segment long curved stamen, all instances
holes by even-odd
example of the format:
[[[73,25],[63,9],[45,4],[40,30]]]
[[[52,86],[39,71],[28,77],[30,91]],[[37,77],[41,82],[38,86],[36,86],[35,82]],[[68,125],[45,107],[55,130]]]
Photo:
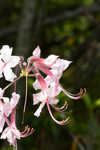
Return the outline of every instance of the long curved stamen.
[[[34,129],[29,127],[28,125],[24,128],[26,129],[22,132],[21,133],[21,137],[26,137],[30,135],[34,132]]]
[[[51,111],[48,101],[48,99],[46,99],[46,102],[49,113],[54,122],[55,122],[60,125],[65,125],[69,123],[70,119],[70,117],[67,117],[65,120],[59,121],[55,119]]]
[[[80,92],[76,94],[72,94],[68,92],[61,86],[61,88],[65,95],[66,95],[70,98],[74,100],[77,100],[81,98],[85,95],[86,91],[85,87],[84,89],[80,89]]]
[[[65,111],[68,107],[68,105],[66,101],[65,102],[63,105],[64,106],[58,107],[53,104],[52,106],[56,111],[61,112]]]
[[[24,131],[21,132],[21,134],[23,134],[27,131],[28,125],[26,126],[25,127]]]

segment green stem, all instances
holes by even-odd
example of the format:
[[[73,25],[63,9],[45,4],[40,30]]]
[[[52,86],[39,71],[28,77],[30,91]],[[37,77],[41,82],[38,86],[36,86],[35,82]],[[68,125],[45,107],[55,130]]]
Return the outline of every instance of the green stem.
[[[14,147],[13,145],[13,150],[17,150],[17,140]]]

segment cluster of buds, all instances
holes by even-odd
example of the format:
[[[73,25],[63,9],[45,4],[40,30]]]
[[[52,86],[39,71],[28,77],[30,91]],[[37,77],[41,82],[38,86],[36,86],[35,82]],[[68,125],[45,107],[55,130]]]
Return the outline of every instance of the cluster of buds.
[[[31,130],[27,125],[25,128],[23,132],[21,132],[17,129],[15,119],[15,110],[20,98],[20,95],[16,93],[16,89],[15,87],[10,100],[8,97],[4,97],[5,92],[8,88],[14,84],[23,77],[27,78],[26,79],[26,85],[25,100],[23,112],[25,112],[26,105],[27,101],[28,83],[28,78],[31,77],[35,79],[34,83],[33,84],[33,88],[37,91],[33,95],[33,105],[40,104],[39,108],[35,111],[34,116],[39,117],[42,110],[46,103],[48,111],[51,117],[57,124],[62,125],[69,123],[69,118],[68,116],[65,120],[59,121],[54,117],[52,113],[51,108],[52,107],[57,111],[62,112],[66,110],[68,105],[66,101],[63,106],[59,107],[56,106],[57,103],[58,105],[59,99],[56,97],[62,92],[70,98],[75,100],[79,99],[84,95],[85,91],[85,89],[81,89],[79,93],[75,94],[72,94],[65,90],[61,85],[59,81],[62,76],[63,73],[68,67],[71,63],[71,61],[60,59],[59,56],[53,55],[51,55],[44,59],[45,58],[40,58],[41,51],[39,47],[39,46],[34,50],[32,56],[27,59],[27,63],[26,61],[25,63],[23,57],[15,56],[11,56],[12,54],[12,47],[11,49],[8,45],[4,45],[0,51],[0,78],[4,77],[5,79],[6,80],[10,82],[4,89],[0,88],[0,127],[1,139],[7,139],[11,146],[16,144],[16,139],[21,139],[19,138],[28,136],[33,133],[33,127]],[[13,68],[17,68],[18,64],[20,67],[20,74],[18,77],[12,70]],[[7,127],[3,130],[5,124],[6,122]],[[45,74],[45,78],[41,73],[43,72]]]

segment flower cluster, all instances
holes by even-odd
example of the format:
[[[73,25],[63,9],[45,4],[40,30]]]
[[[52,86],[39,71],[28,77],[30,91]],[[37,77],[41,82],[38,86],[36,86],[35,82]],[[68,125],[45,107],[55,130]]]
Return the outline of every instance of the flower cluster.
[[[68,123],[69,121],[69,117],[68,117],[64,120],[60,121],[56,120],[52,113],[51,108],[52,107],[57,111],[61,112],[66,110],[68,105],[66,101],[63,106],[59,107],[55,105],[59,103],[59,99],[56,97],[62,92],[70,98],[76,100],[81,98],[85,92],[85,90],[81,89],[79,93],[75,94],[72,94],[66,91],[61,85],[59,81],[63,74],[63,73],[68,67],[72,62],[67,60],[60,59],[59,56],[53,55],[51,55],[46,58],[42,58],[40,57],[41,51],[39,47],[39,46],[33,51],[33,55],[27,59],[27,62],[24,62],[24,58],[23,60],[22,57],[16,56],[11,56],[12,52],[12,47],[11,49],[8,45],[4,45],[0,51],[0,78],[5,77],[5,81],[6,80],[10,82],[4,89],[0,88],[0,127],[1,139],[7,139],[7,140],[11,145],[15,145],[16,143],[16,139],[21,139],[19,138],[28,136],[33,133],[33,129],[31,129],[27,126],[26,126],[24,131],[22,132],[19,131],[16,126],[15,117],[15,110],[21,96],[14,91],[10,100],[8,97],[4,97],[5,92],[10,86],[14,84],[15,86],[16,81],[22,78],[22,77],[26,77],[26,84],[25,101],[23,113],[25,111],[27,100],[28,83],[27,81],[29,77],[32,77],[36,79],[33,83],[33,87],[36,91],[33,95],[33,105],[36,105],[40,103],[39,108],[35,111],[34,116],[39,117],[42,110],[46,103],[48,111],[51,117],[56,123],[60,125],[64,125]],[[16,75],[12,70],[12,69],[17,67],[18,64],[20,67],[21,72],[19,76]],[[5,124],[6,122],[7,127],[3,130]],[[42,75],[45,74],[45,77]],[[40,92],[38,92],[39,89]]]

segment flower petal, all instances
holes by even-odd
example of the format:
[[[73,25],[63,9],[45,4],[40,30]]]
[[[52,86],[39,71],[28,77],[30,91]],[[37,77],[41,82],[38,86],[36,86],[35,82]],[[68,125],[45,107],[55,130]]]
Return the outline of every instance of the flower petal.
[[[40,57],[41,51],[39,46],[37,46],[33,52],[33,54],[32,52],[33,56],[38,57]]]
[[[6,55],[11,56],[12,52],[12,48],[9,47],[9,45],[6,45],[2,46],[2,47],[0,51],[1,56],[2,55]]]
[[[38,74],[37,79],[39,82],[43,91],[44,90],[47,88],[46,83],[44,79],[40,74],[39,76]]]
[[[12,71],[10,68],[6,67],[4,70],[4,74],[5,78],[7,81],[11,81],[11,83],[14,79],[15,77],[16,79],[16,76]]]
[[[10,104],[12,108],[15,108],[19,101],[20,95],[15,93],[14,91],[12,94],[12,97],[10,101]]]
[[[11,58],[8,63],[7,66],[10,68],[14,68],[20,61],[20,57],[16,56],[11,56]]]
[[[53,55],[51,55],[47,57],[44,61],[45,64],[49,66],[53,65],[56,61],[59,56]]]
[[[41,91],[40,93],[34,94],[33,95],[33,105],[35,105],[39,103],[40,102],[45,102],[45,101],[47,97],[46,93]]]
[[[37,78],[33,84],[34,89],[36,90],[41,89],[41,87],[39,81],[38,82]]]
[[[2,132],[5,122],[5,118],[4,120],[2,113],[0,111],[0,134]]]
[[[70,61],[58,58],[56,62],[52,67],[52,68],[56,68],[56,69],[60,67],[62,68],[62,72],[63,71],[68,68],[68,66],[73,62],[71,61]]]
[[[45,104],[45,102],[44,102],[42,103],[41,103],[39,107],[34,114],[34,116],[39,117],[42,110]]]

